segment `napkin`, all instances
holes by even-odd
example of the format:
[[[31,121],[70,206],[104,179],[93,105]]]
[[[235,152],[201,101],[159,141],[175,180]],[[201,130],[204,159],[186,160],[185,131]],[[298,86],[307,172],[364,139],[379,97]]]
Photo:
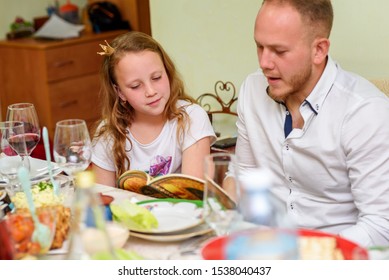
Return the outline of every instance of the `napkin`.
[[[84,25],[78,25],[70,23],[61,18],[54,13],[45,23],[34,35],[34,37],[54,39],[63,39],[79,37],[81,31],[85,28]]]

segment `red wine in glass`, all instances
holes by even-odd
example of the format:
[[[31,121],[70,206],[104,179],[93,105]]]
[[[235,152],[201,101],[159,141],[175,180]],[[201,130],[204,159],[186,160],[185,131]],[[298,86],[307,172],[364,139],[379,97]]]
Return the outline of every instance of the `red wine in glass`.
[[[9,183],[10,191],[12,191],[18,187],[19,183],[16,179],[17,179],[17,171],[21,165],[29,169],[30,165],[27,155],[27,150],[25,140],[24,126],[23,122],[7,121],[4,122],[0,122],[0,134],[1,138],[0,145],[0,153],[4,154],[6,160],[0,164],[0,173],[8,179]]]
[[[26,133],[19,135],[15,135],[9,138],[8,142],[13,149],[21,156],[25,156],[29,155],[36,146],[38,143],[40,138],[39,134],[35,133]],[[26,150],[27,147],[27,152]]]
[[[37,145],[40,139],[40,130],[38,118],[35,107],[32,103],[17,103],[8,106],[6,119],[9,121],[18,121],[24,123],[24,127],[25,139],[27,147],[27,154],[26,159],[30,155]]]
[[[15,135],[9,138],[8,141],[10,146],[21,156],[28,156],[36,146],[40,140],[40,136],[38,134],[34,133],[26,133],[19,135]]]

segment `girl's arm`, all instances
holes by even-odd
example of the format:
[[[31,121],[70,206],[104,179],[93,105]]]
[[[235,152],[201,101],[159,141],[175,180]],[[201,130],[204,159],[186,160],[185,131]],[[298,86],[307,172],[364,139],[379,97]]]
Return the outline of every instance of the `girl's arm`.
[[[182,173],[203,179],[204,177],[204,160],[205,156],[210,154],[211,137],[204,137],[186,149],[184,150],[182,160]]]
[[[92,170],[95,174],[96,179],[96,183],[114,187],[116,186],[116,176],[115,172],[111,171],[109,171],[100,167],[95,164],[92,164]]]

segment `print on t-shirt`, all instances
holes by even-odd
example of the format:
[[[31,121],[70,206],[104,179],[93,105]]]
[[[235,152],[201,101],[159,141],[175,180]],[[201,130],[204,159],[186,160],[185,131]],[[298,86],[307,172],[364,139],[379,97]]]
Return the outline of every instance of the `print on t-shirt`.
[[[163,156],[157,155],[151,162],[150,168],[149,170],[149,174],[154,177],[168,174],[172,160],[172,158],[171,156],[167,156],[165,159]]]

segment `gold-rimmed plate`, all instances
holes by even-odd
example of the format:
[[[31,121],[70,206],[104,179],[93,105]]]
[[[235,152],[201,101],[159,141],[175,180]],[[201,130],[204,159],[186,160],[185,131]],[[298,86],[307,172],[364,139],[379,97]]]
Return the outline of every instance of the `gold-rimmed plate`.
[[[193,228],[203,223],[203,214],[202,201],[195,200],[173,199],[154,199],[138,202],[137,204],[149,210],[154,215],[158,222],[158,227],[156,228],[142,230],[138,228],[134,229],[128,228],[133,232],[153,234],[164,234],[177,232]]]
[[[47,161],[35,158],[29,157],[30,165],[30,179],[32,184],[36,184],[49,178]],[[59,167],[57,163],[53,162],[52,161],[53,173],[54,176],[59,174],[62,172],[62,168]],[[5,164],[7,161],[18,160],[20,159],[16,156],[13,156],[9,157],[0,157],[0,164],[1,164],[3,160]],[[0,186],[4,186],[7,184],[2,180],[0,180]]]
[[[135,237],[151,241],[160,242],[172,242],[184,240],[193,237],[206,234],[211,232],[212,230],[207,224],[203,223],[193,228],[169,234],[150,234],[135,232],[131,232],[130,235],[131,237]]]

